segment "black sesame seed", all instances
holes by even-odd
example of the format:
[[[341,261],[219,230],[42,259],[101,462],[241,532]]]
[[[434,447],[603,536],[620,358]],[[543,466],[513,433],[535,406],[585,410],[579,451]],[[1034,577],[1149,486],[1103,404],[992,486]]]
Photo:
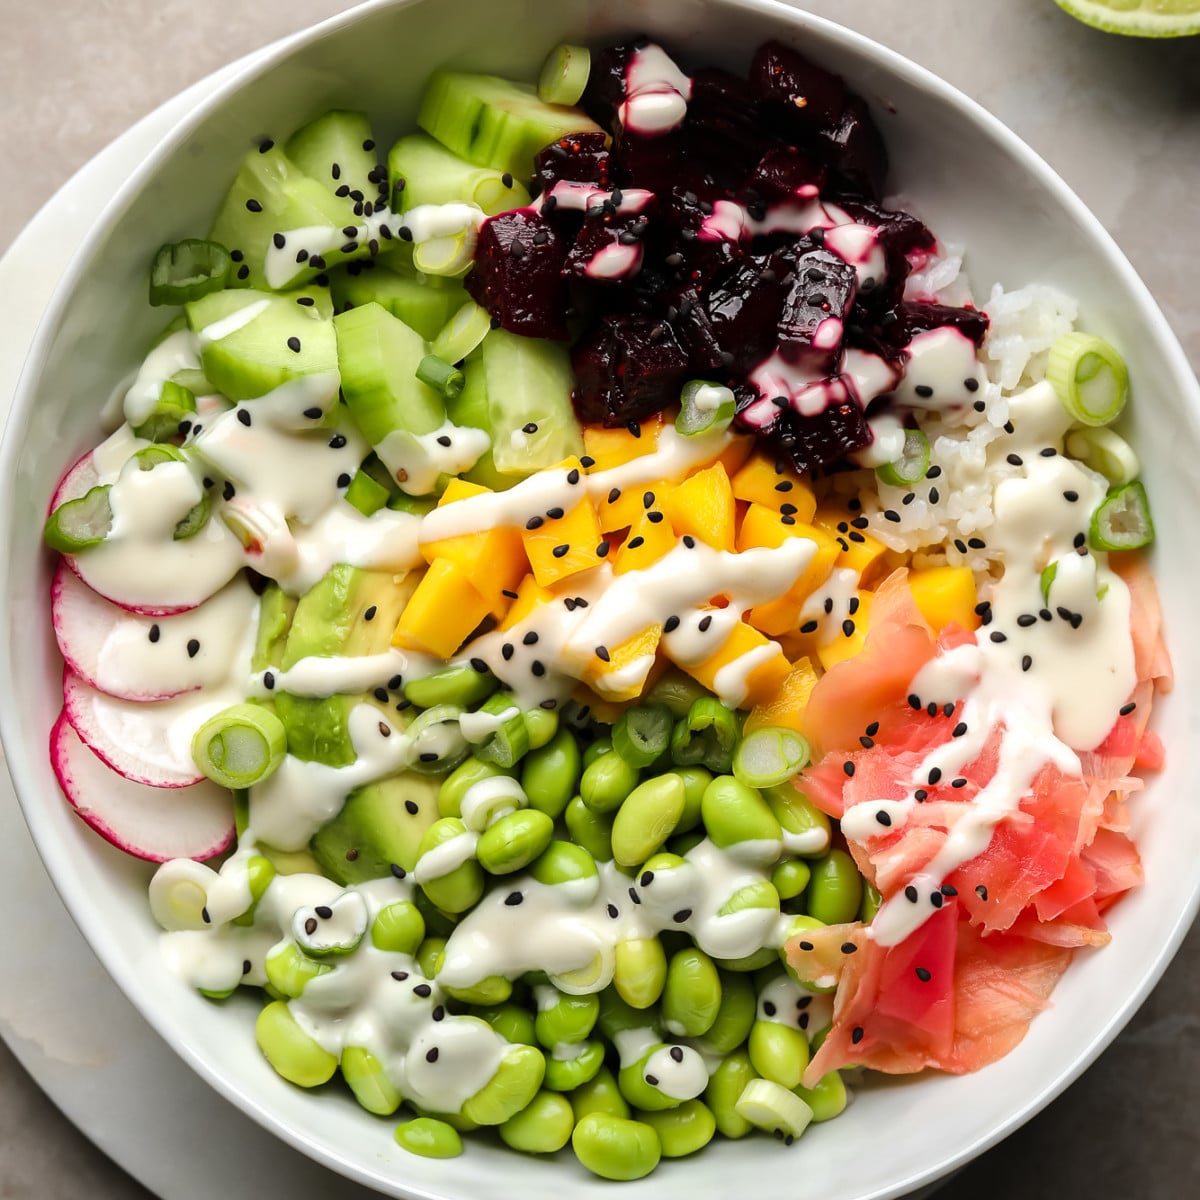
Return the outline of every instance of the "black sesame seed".
[[[944,903],[944,897],[940,891],[935,891],[930,896],[930,904],[936,909],[940,909]]]
[[[692,909],[686,908],[680,910],[673,915],[672,919],[674,923],[682,924],[689,920],[692,915]]]
[[[1086,542],[1086,535],[1081,532],[1076,534],[1073,543],[1074,547],[1078,549],[1084,546]]]
[[[595,465],[595,459],[588,455],[584,455],[580,459],[581,466],[588,470]]]
[[[364,621],[369,622],[373,620],[377,614],[378,610],[376,605],[371,605],[364,611],[363,615]]]
[[[562,558],[568,553],[570,548],[569,544],[561,544],[553,548],[552,555],[556,558]]]
[[[856,953],[859,947],[853,942],[848,941],[841,944],[840,949],[842,954],[849,955]]]
[[[1062,493],[1064,498],[1069,502],[1075,503],[1079,498],[1078,492],[1074,490],[1067,490]]]
[[[1127,716],[1133,713],[1137,707],[1136,702],[1129,702],[1120,708],[1119,715],[1123,716]]]
[[[337,488],[345,488],[349,486],[352,481],[351,476],[347,473],[343,472],[337,477],[336,484]]]
[[[436,440],[438,444],[444,447],[449,447],[452,443],[452,439],[447,435],[440,435]]]
[[[544,519],[540,516],[533,516],[527,520],[525,527],[526,529],[531,531],[540,528],[544,523]]]
[[[819,622],[815,620],[809,620],[802,624],[798,630],[803,634],[808,634],[815,633],[819,627]]]
[[[1038,619],[1034,614],[1022,614],[1017,617],[1017,624],[1022,627],[1028,627],[1034,625]]]
[[[831,614],[833,609],[833,601],[832,597],[826,597],[824,601],[824,610],[827,615]]]
[[[438,1005],[432,1010],[431,1017],[434,1022],[441,1022],[446,1015],[444,1006]]]
[[[419,753],[419,759],[421,762],[428,763],[436,762],[438,758],[438,753],[431,751],[428,751]]]
[[[614,904],[610,903],[607,906],[607,913],[611,919],[617,919],[619,916],[619,910]]]
[[[488,666],[484,659],[477,657],[473,657],[469,660],[471,666],[477,673],[482,674],[487,672]],[[526,642],[528,643],[528,636]]]
[[[432,989],[430,985],[422,983],[416,986],[413,990],[415,995],[422,998],[426,998],[430,997],[432,993]]]
[[[632,886],[627,890],[631,900],[634,904],[640,905],[642,903],[635,887]]]
[[[273,690],[275,685],[275,675],[270,671],[265,672],[263,682],[267,690]]]
[[[930,466],[926,474],[926,478],[933,479],[938,478],[942,473],[942,468],[936,464],[931,466]]]
[[[919,898],[919,894],[917,888],[911,884],[906,887],[904,893],[906,899],[913,903],[917,902]]]
[[[244,203],[247,210],[253,213],[261,213],[263,210],[263,206],[258,200],[251,198]]]
[[[927,399],[933,396],[933,387],[926,385],[917,385],[914,389],[917,396]]]
[[[309,419],[315,420],[321,418],[324,414],[322,409],[314,406],[304,410],[302,415]]]
[[[409,972],[401,970],[397,970],[390,973],[393,979],[399,982],[405,982],[409,977]]]
[[[864,1030],[862,1026],[856,1026],[852,1031],[851,1037],[852,1043],[856,1045],[860,1043],[864,1036]]]
[[[932,701],[927,705],[926,712],[931,717],[936,717],[940,710],[939,706],[936,701]]]
[[[842,625],[842,631],[844,636],[848,638],[853,636],[855,632],[856,626],[854,621],[848,618],[843,620]]]
[[[788,480],[784,480],[774,485],[774,490],[781,493],[786,493],[793,490],[793,483]]]
[[[604,645],[600,645],[595,648],[595,654],[601,661],[608,662],[612,659],[607,648]]]
[[[233,262],[241,263],[244,259],[244,253],[238,249],[230,250],[230,257]]]
[[[966,554],[968,548],[965,542],[960,539],[955,539],[954,544],[957,550],[962,554]]]
[[[389,695],[386,689],[382,687],[377,687],[373,692],[374,698],[381,703],[387,703],[389,700]]]
[[[518,593],[510,589],[502,589],[502,595],[510,599],[515,600],[519,598]]]
[[[541,677],[545,675],[546,669],[543,663],[535,659],[531,665],[531,671],[534,676]]]
[[[226,502],[230,501],[236,496],[236,490],[232,482],[226,481],[223,486],[222,493],[223,497]]]
[[[902,519],[899,513],[891,509],[883,510],[883,517],[890,522],[899,523]]]
[[[923,707],[920,698],[915,694],[909,694],[907,701],[910,707],[914,710],[919,710]]]
[[[937,785],[940,781],[942,777],[942,770],[938,766],[930,769],[928,776],[928,781],[931,786]]]
[[[968,540],[968,547],[975,549],[986,549],[986,543],[981,539],[977,537],[973,537]]]
[[[963,736],[967,731],[968,727],[965,722],[959,722],[952,731],[952,736],[957,738]]]
[[[1023,656],[1021,662],[1022,669],[1025,673],[1032,667],[1032,657],[1028,654]]]
[[[848,777],[853,777],[855,773],[855,763],[850,760],[846,760],[843,764],[843,768],[844,774]]]
[[[148,638],[151,643],[156,643],[160,640],[161,633],[159,625],[157,623],[152,625],[149,631]]]
[[[505,906],[514,907],[520,905],[523,901],[523,894],[519,891],[514,891],[507,895],[504,901]]]
[[[654,881],[654,875],[653,871],[647,870],[642,873],[639,882],[642,887],[647,887]]]
[[[403,880],[407,877],[407,872],[403,867],[398,864],[392,863],[389,867],[390,872],[395,878]]]
[[[202,908],[201,913],[202,919],[205,924],[211,924],[211,916],[206,906]]]
[[[702,633],[707,632],[711,627],[713,619],[711,615],[707,615],[698,622],[698,630]]]
[[[398,235],[403,241],[410,242],[413,240],[413,235],[411,229],[403,224],[397,231]]]
[[[922,982],[929,982],[932,977],[931,972],[927,969],[919,966],[915,968],[915,973],[918,979]]]
[[[566,479],[568,484],[573,486],[579,483],[581,477],[578,469],[572,468],[568,473]]]
[[[994,643],[999,644],[1006,642],[1007,638],[1003,632],[997,630],[992,632],[989,636],[991,641]]]
[[[690,535],[685,535],[682,539],[684,546],[689,549],[694,548],[696,543],[694,538]]]
[[[187,653],[189,658],[194,658],[198,653],[200,649],[200,643],[197,639],[193,638],[187,642]]]
[[[664,633],[670,633],[677,629],[680,623],[680,618],[676,615],[669,615],[664,624],[663,629]]]
[[[1039,617],[1044,621],[1048,622],[1053,619],[1053,615],[1049,609],[1044,608],[1039,611]]]
[[[301,342],[298,337],[292,336],[287,339],[287,345],[290,350],[296,353],[300,353],[302,346]]]
[[[1021,457],[1015,453],[1009,453],[1006,457],[1006,461],[1011,465],[1015,467],[1019,467],[1023,465],[1023,461]]]
[[[965,787],[968,781],[962,777],[957,777],[951,781],[951,788],[960,789]]]
[[[515,651],[513,645],[510,643],[504,643],[501,648],[502,656],[506,662],[511,660]]]
[[[304,927],[306,934],[311,935],[315,933],[318,927],[317,921],[313,918],[308,918],[305,923]]]
[[[617,487],[613,487],[608,494],[608,502],[611,504],[616,502],[619,498],[621,494],[621,490]]]
[[[876,745],[872,737],[863,735],[859,739],[860,743],[864,749],[871,749]]]

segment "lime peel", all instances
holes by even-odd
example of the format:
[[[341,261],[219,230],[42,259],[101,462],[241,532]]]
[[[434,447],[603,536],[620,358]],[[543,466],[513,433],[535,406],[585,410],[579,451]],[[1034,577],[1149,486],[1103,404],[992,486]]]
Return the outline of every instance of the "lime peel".
[[[1156,38],[1186,36],[1200,34],[1200,0],[1136,0],[1131,4],[1129,0],[1056,0],[1059,7],[1083,23],[1106,32],[1130,36]]]

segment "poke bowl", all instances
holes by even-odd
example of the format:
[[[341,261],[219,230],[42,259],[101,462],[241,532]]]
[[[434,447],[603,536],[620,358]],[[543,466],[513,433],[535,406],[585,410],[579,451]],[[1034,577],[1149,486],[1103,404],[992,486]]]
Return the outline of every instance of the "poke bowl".
[[[27,366],[5,442],[5,669],[10,684],[1,711],[8,762],[37,845],[72,915],[120,987],[194,1069],[247,1114],[304,1152],[387,1195],[470,1196],[486,1187],[544,1196],[565,1188],[584,1196],[608,1185],[585,1173],[570,1151],[522,1157],[491,1135],[465,1135],[462,1157],[439,1159],[412,1154],[391,1137],[401,1116],[375,1116],[335,1083],[303,1090],[279,1075],[255,1042],[262,993],[247,988],[216,1001],[180,977],[177,933],[204,936],[204,928],[170,925],[172,903],[150,886],[156,869],[97,838],[63,801],[49,745],[61,746],[62,664],[49,601],[73,583],[45,551],[41,534],[59,480],[104,437],[104,401],[130,392],[130,380],[173,311],[145,305],[146,275],[157,247],[207,235],[241,163],[330,110],[361,110],[370,116],[372,139],[384,150],[411,132],[428,79],[439,66],[531,81],[559,42],[623,47],[640,34],[661,45],[691,73],[715,65],[745,77],[759,48],[774,39],[841,77],[868,105],[888,151],[887,204],[916,214],[940,245],[928,291],[970,312],[970,295],[997,326],[1004,314],[988,300],[1038,283],[1079,302],[1075,326],[1119,349],[1128,369],[1132,398],[1118,428],[1140,458],[1148,500],[1172,552],[1148,551],[1177,671],[1174,694],[1155,707],[1152,727],[1166,748],[1165,761],[1129,803],[1129,822],[1146,880],[1103,914],[1112,942],[1076,952],[1043,1011],[1010,1052],[969,1075],[871,1076],[851,1088],[853,1102],[836,1120],[814,1123],[793,1147],[756,1136],[714,1144],[625,1186],[632,1194],[679,1195],[702,1186],[724,1196],[753,1178],[767,1195],[889,1196],[933,1181],[1008,1133],[1076,1077],[1120,1029],[1159,976],[1195,913],[1198,892],[1190,850],[1200,838],[1200,819],[1188,801],[1188,713],[1194,652],[1186,620],[1192,533],[1165,516],[1195,503],[1198,487],[1186,467],[1200,438],[1200,395],[1162,316],[1110,239],[1056,176],[990,116],[918,68],[842,29],[767,0],[649,4],[369,3],[287,43],[222,89],[169,137],[101,216],[59,288]],[[169,589],[171,570],[147,572],[121,563],[107,579]],[[167,623],[179,598],[156,592],[139,601]],[[94,678],[66,686],[79,727]],[[212,844],[145,857],[205,856],[227,847],[219,832]],[[1087,691],[1104,689],[1091,676],[1067,697],[1086,709]],[[955,909],[955,889],[936,887],[938,913]],[[959,251],[972,292],[953,293]],[[96,659],[80,650],[67,656],[73,676]],[[85,751],[72,759],[82,775],[96,769]],[[637,869],[629,882],[646,897],[650,884]],[[227,322],[245,309],[237,306],[201,323]],[[848,957],[870,947],[851,940],[839,949]],[[578,459],[588,471],[596,461],[588,444]],[[862,710],[856,743],[876,714]],[[669,515],[678,535],[687,517]]]

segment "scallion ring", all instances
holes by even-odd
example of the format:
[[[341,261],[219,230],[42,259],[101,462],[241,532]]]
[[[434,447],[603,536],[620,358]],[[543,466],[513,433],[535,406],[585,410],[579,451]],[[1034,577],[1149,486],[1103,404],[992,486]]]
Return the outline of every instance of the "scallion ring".
[[[1148,501],[1143,484],[1138,480],[1112,490],[1105,501],[1093,514],[1088,538],[1089,544],[1094,550],[1117,551],[1134,549],[1148,545],[1154,540],[1155,534]]]
[[[739,781],[753,788],[764,788],[785,782],[809,763],[811,752],[808,742],[797,731],[784,727],[764,727],[745,735],[738,744],[732,763],[733,774]]]
[[[570,107],[578,103],[586,88],[590,73],[590,51],[586,46],[562,44],[552,50],[545,61],[538,79],[538,98],[545,103]]]
[[[198,768],[215,784],[232,789],[246,788],[266,780],[281,764],[287,752],[287,738],[283,723],[271,710],[258,705],[246,703],[232,706],[216,714],[199,728],[193,738],[192,752]]]
[[[930,448],[928,438],[924,432],[918,429],[905,429],[903,450],[898,458],[876,468],[877,477],[882,483],[896,487],[910,487],[925,478],[930,464]]]
[[[1074,420],[1091,427],[1107,425],[1117,418],[1124,407],[1128,394],[1128,371],[1122,356],[1111,344],[1096,336],[1076,331],[1061,335],[1049,350],[1046,376],[1064,407]]]
[[[689,437],[721,431],[728,428],[734,417],[736,409],[736,399],[731,389],[721,384],[700,380],[693,380],[685,384],[681,393],[681,409],[675,423],[675,429],[679,434]]]
[[[152,306],[182,305],[224,288],[232,266],[231,258],[225,247],[215,242],[199,239],[188,239],[163,245],[156,255],[151,270],[149,288],[149,301]]]

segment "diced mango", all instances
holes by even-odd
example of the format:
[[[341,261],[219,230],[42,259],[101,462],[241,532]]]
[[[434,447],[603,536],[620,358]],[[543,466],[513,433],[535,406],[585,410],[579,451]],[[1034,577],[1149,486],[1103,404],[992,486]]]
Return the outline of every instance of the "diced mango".
[[[812,525],[824,530],[837,541],[841,551],[836,566],[855,570],[861,578],[867,577],[871,568],[884,554],[886,547],[868,533],[854,527],[851,522],[859,517],[836,508],[824,508],[818,510],[812,519]]]
[[[652,508],[641,513],[630,528],[629,534],[617,552],[614,563],[614,572],[619,575],[632,570],[644,570],[675,548],[677,541],[674,529],[660,509]]]
[[[979,619],[975,611],[977,597],[973,572],[967,566],[944,566],[911,571],[908,580],[915,604],[935,632],[954,622],[969,632],[979,626]]]
[[[743,466],[753,451],[758,439],[754,434],[734,434],[726,447],[716,459],[725,469],[726,473],[731,479]]]
[[[549,587],[560,580],[597,565],[603,560],[597,549],[602,539],[596,511],[589,497],[581,488],[579,501],[561,517],[554,518],[546,517],[538,527],[532,530],[527,527],[520,531],[524,549],[536,580],[542,587]]]
[[[792,664],[792,668],[779,690],[755,706],[745,722],[744,734],[766,726],[782,726],[804,733],[803,718],[809,697],[818,679],[818,674],[808,657],[802,655]]]
[[[594,460],[593,471],[606,470],[654,452],[657,448],[659,436],[664,424],[664,416],[660,413],[646,418],[637,424],[638,434],[634,434],[629,427],[610,428],[600,425],[585,425],[582,430],[585,452]]]
[[[861,591],[858,595],[859,605],[853,616],[846,619],[852,624],[844,624],[832,641],[818,647],[817,654],[823,668],[827,671],[836,664],[851,658],[859,653],[867,637],[873,592]],[[846,629],[852,629],[847,636]]]
[[[498,627],[502,631],[506,631],[525,621],[538,606],[551,603],[556,599],[554,593],[540,586],[532,574],[526,574],[516,589],[516,599],[511,600],[511,605]]]
[[[654,624],[615,647],[606,647],[607,661],[598,654],[592,653],[582,673],[583,679],[598,695],[607,700],[619,702],[633,700],[641,694],[656,663],[655,657],[662,631],[662,625]]]
[[[792,514],[799,522],[808,523],[812,521],[816,508],[816,501],[810,485],[789,466],[768,453],[758,449],[731,479],[733,495],[738,499],[767,506],[777,511],[785,504],[791,504],[795,510]]]
[[[519,531],[511,527],[499,527],[422,543],[420,552],[430,564],[437,558],[446,558],[459,564],[471,579],[474,587],[488,601],[492,615],[499,616],[507,609],[509,601],[503,595],[504,591],[513,589],[529,568]],[[439,508],[471,496],[491,493],[491,489],[454,477],[437,503]]]
[[[698,664],[678,664],[698,682],[737,707],[758,704],[778,692],[792,669],[781,647],[744,622],[739,621],[718,651]]]
[[[728,477],[722,463],[717,463],[695,472],[678,485],[667,490],[660,500],[677,536],[690,535],[718,550],[733,552],[734,546],[735,504]]]
[[[463,567],[450,559],[436,558],[430,565],[404,608],[392,638],[392,644],[397,647],[431,653],[447,658],[453,655],[472,632],[489,614],[490,606],[475,588]]]
[[[631,527],[643,511],[660,505],[660,499],[674,484],[661,480],[645,484],[635,484],[623,489],[613,488],[598,504],[598,516],[601,530],[606,533]],[[647,496],[651,497],[648,505],[646,501]]]

